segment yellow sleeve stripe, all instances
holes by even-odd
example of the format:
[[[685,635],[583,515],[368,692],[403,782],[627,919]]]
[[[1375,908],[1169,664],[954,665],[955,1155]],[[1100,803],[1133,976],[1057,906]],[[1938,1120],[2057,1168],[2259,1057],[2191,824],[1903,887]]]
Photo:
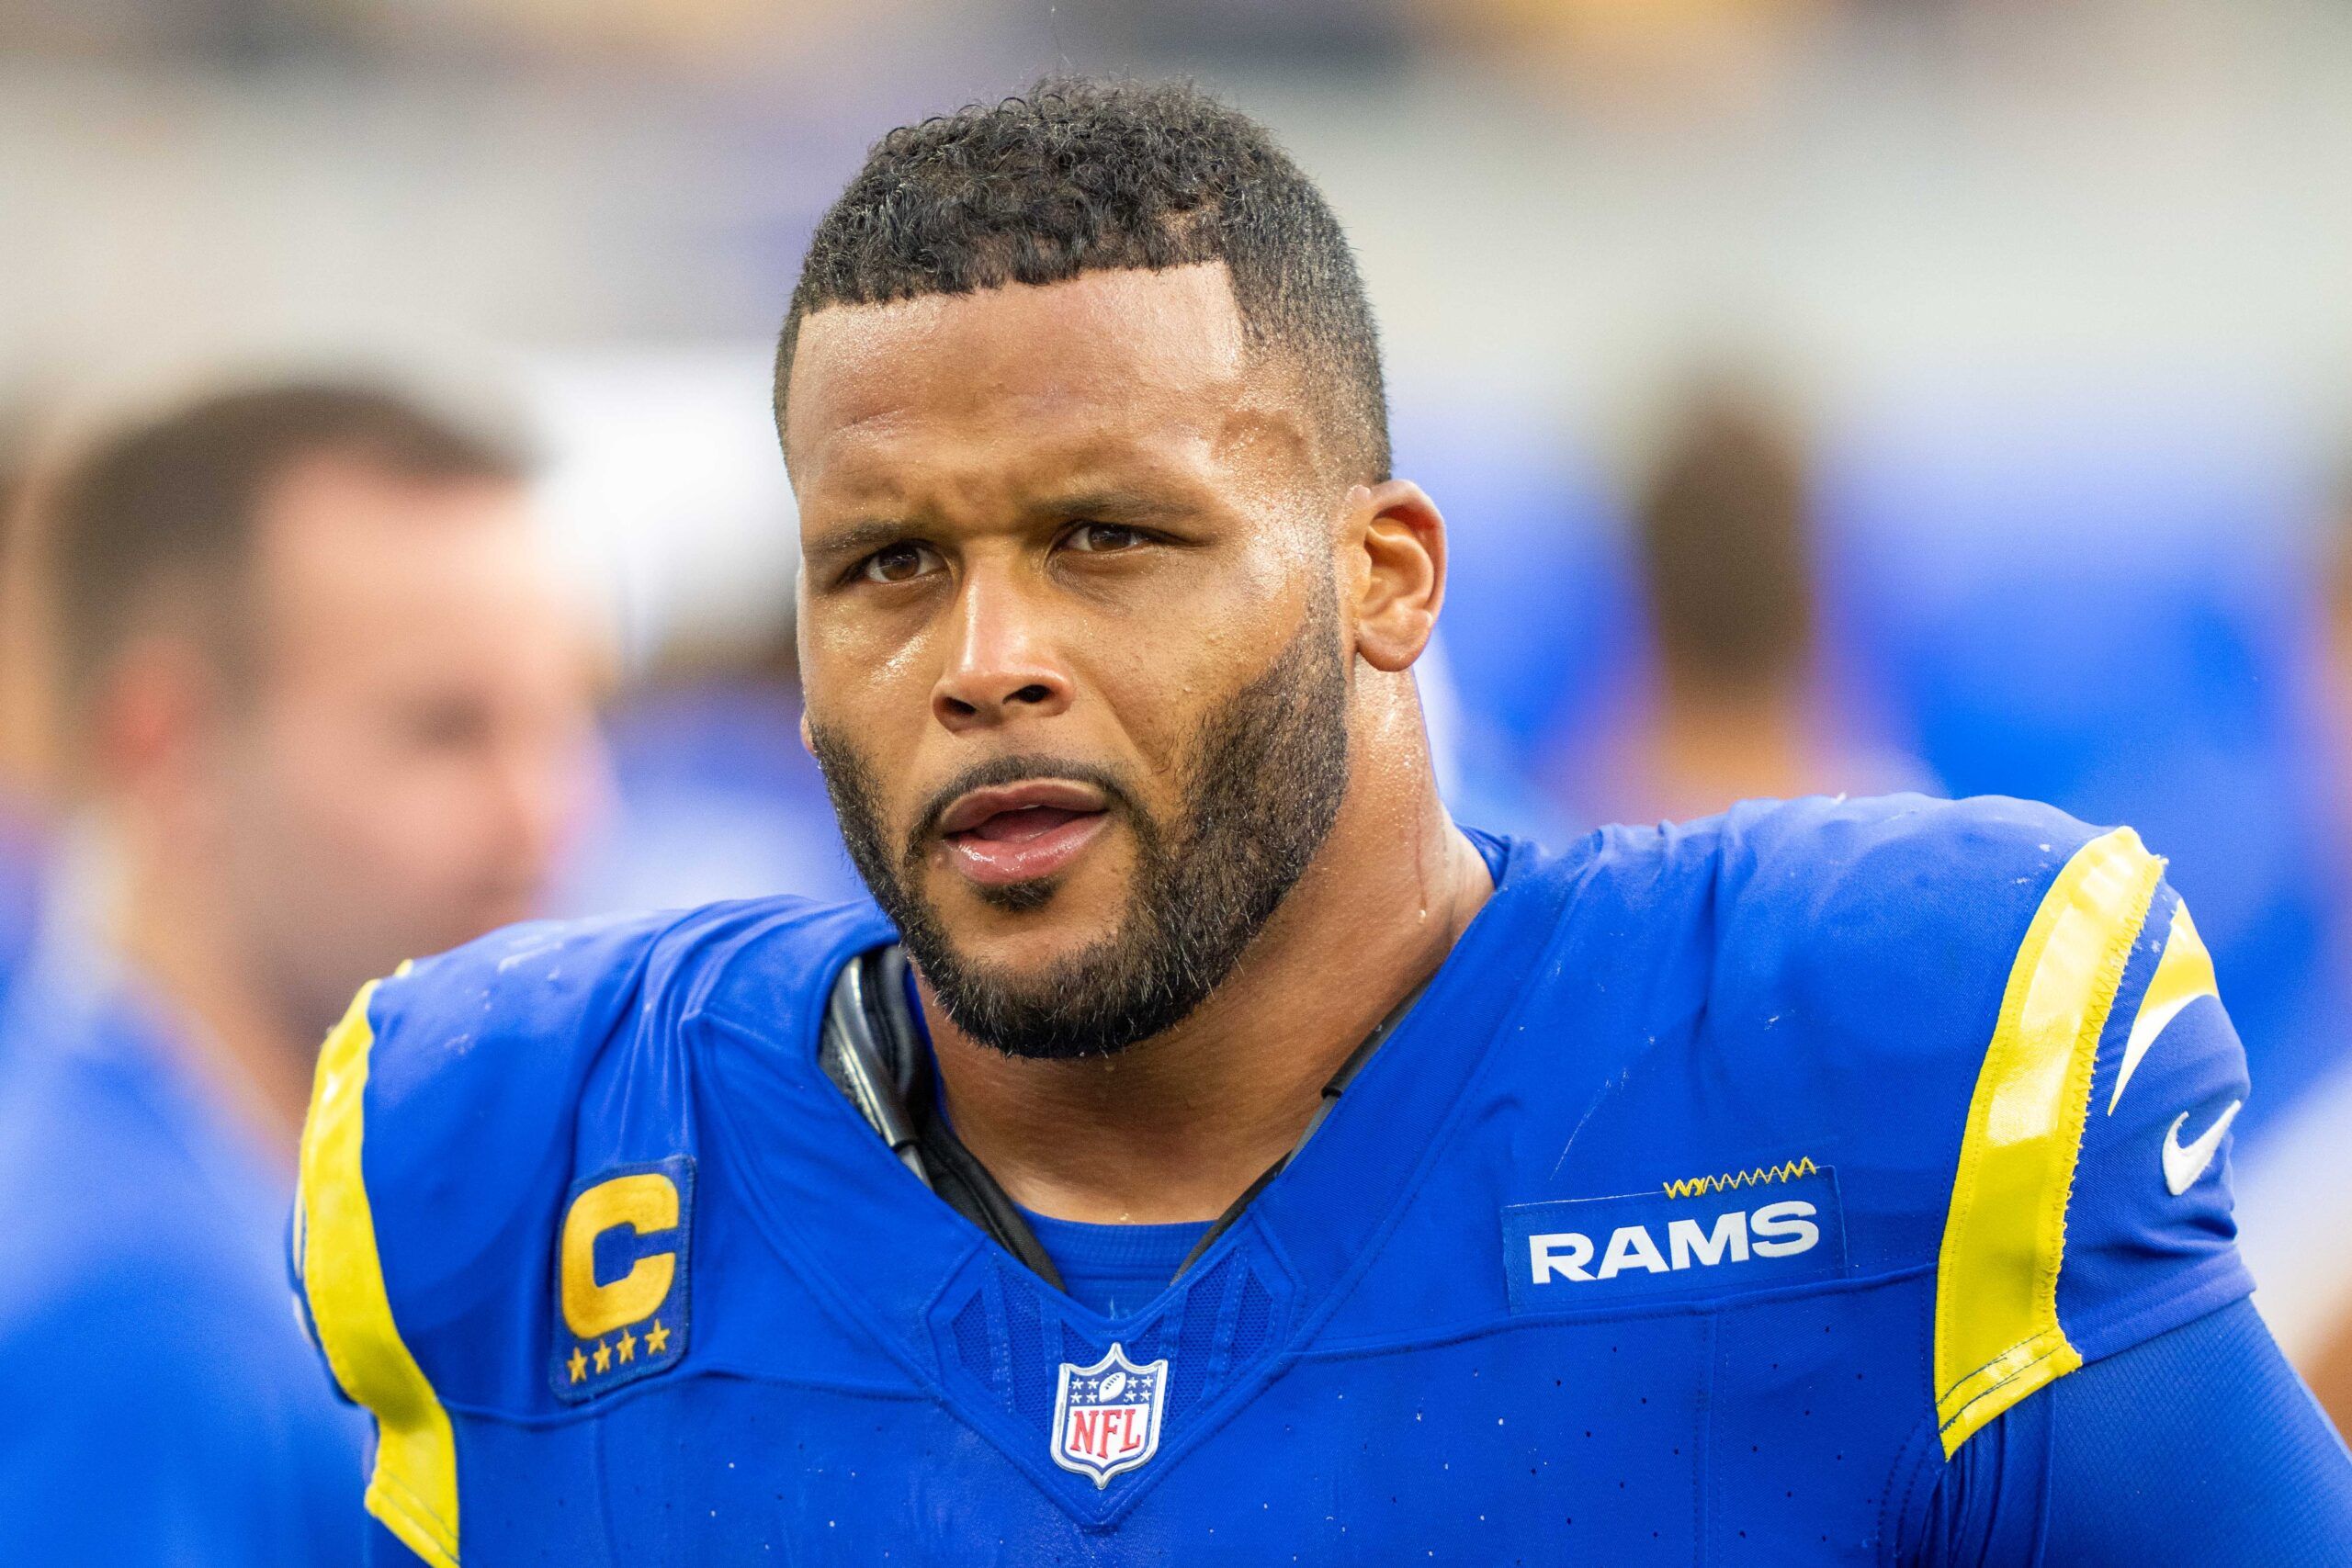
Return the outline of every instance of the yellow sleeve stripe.
[[[2151,1046],[2183,1009],[2200,997],[2219,997],[2211,958],[2191,919],[2185,903],[2177,907],[2164,949],[2131,1029],[2107,1111],[2112,1114],[2128,1082]]]
[[[454,1437],[447,1414],[402,1339],[392,1317],[361,1166],[364,1097],[373,1038],[367,1010],[376,987],[364,988],[322,1047],[301,1149],[300,1189],[302,1278],[321,1346],[345,1393],[374,1414],[378,1427],[377,1454],[365,1501],[368,1510],[433,1568],[459,1568],[458,1493]]]
[[[2017,1402],[2082,1364],[2057,1318],[2056,1297],[2064,1244],[2065,1214],[2087,1110],[2098,1045],[2164,864],[2125,827],[2093,840],[2073,855],[2045,896],[2017,953],[1973,1098],[1939,1256],[1934,1336],[1934,1375],[1943,1450],[1949,1458],[1974,1432]]]

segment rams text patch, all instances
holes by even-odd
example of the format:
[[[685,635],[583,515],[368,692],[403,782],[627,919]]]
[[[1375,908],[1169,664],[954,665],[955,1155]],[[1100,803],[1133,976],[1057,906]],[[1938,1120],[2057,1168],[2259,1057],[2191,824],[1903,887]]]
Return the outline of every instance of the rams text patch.
[[[1603,1307],[1638,1297],[1722,1294],[1838,1276],[1846,1270],[1845,1238],[1834,1171],[1814,1167],[1806,1174],[1765,1184],[1676,1197],[1661,1191],[1510,1206],[1502,1211],[1505,1264],[1510,1310],[1522,1314]]]

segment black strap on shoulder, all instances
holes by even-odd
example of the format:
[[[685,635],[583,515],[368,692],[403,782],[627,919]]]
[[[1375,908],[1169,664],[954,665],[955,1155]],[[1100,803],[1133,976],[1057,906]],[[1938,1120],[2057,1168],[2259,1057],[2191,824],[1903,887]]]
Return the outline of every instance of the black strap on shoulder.
[[[844,966],[833,985],[820,1036],[820,1061],[828,1076],[912,1173],[943,1200],[1057,1290],[1063,1288],[1058,1271],[1010,1197],[940,1115],[932,1057],[911,1011],[903,948],[892,944],[863,952]],[[1349,1055],[1321,1091],[1321,1102],[1296,1145],[1255,1179],[1206,1231],[1175,1272],[1180,1279],[1239,1217],[1320,1127],[1347,1087],[1420,998],[1429,982],[1423,981]]]
[[[1058,1291],[1063,1285],[1057,1270],[1011,1199],[938,1112],[931,1055],[917,1028],[907,995],[907,962],[902,948],[893,944],[862,953],[843,967],[833,987],[820,1038],[820,1058],[824,1070],[911,1172],[944,1201]]]
[[[1318,1106],[1297,1142],[1255,1179],[1213,1224],[1179,1265],[1173,1278],[1181,1279],[1219,1237],[1236,1223],[1259,1194],[1279,1176],[1327,1119],[1344,1090],[1416,1004],[1430,983],[1424,979],[1355,1047],[1322,1089]]]

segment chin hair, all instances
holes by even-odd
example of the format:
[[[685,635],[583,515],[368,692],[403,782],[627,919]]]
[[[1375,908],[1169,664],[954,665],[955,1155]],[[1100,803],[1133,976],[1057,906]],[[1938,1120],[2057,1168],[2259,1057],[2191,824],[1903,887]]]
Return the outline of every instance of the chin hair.
[[[974,770],[933,804],[943,810],[955,791],[1052,771],[1094,779],[1121,808],[1136,839],[1136,863],[1125,906],[1111,930],[1058,958],[1024,971],[978,962],[956,947],[937,908],[922,891],[924,810],[903,852],[893,853],[875,779],[845,736],[812,723],[811,735],[854,860],[946,1015],[974,1041],[1010,1056],[1040,1059],[1104,1057],[1181,1024],[1227,978],[1318,852],[1339,814],[1349,784],[1348,668],[1339,641],[1336,596],[1327,592],[1265,671],[1206,713],[1182,766],[1182,805],[1165,824],[1145,809],[1124,781],[1095,769],[1057,767],[1047,758],[1001,757]],[[973,890],[991,908],[1020,915],[1042,909],[1058,891],[1058,876]]]
[[[1061,880],[1057,876],[1046,876],[991,886],[976,886],[973,891],[992,908],[1011,914],[1028,914],[1043,908],[1052,900],[1059,889]]]
[[[909,952],[949,1018],[972,1040],[1007,1057],[1033,1060],[1074,1060],[1111,1056],[1171,1027],[1196,1009],[1208,987],[1136,986],[1130,962],[1131,938],[1124,928],[1064,957],[1023,971],[968,963],[932,928],[907,931]]]

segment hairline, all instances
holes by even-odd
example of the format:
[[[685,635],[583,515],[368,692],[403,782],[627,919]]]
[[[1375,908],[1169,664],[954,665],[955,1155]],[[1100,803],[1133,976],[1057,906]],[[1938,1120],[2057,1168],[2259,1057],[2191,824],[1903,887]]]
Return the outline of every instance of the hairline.
[[[309,474],[334,470],[393,489],[442,491],[479,489],[527,496],[531,483],[527,458],[485,439],[476,453],[446,466],[430,458],[422,462],[366,431],[346,431],[289,446],[253,472],[236,508],[242,514],[217,551],[144,570],[102,640],[91,626],[69,624],[69,595],[51,590],[54,665],[46,682],[54,709],[50,724],[69,760],[85,747],[84,732],[126,660],[142,646],[160,640],[183,644],[236,708],[247,707],[261,687],[262,649],[272,596],[266,590],[272,542],[306,510],[289,504],[289,490]],[[68,466],[79,479],[82,465],[112,445],[105,442]],[[45,564],[52,575],[65,561],[55,554]],[[480,433],[451,425],[461,435],[477,438]]]
[[[1328,396],[1319,396],[1303,347],[1289,335],[1252,317],[1238,287],[1228,257],[1211,255],[1162,266],[1119,264],[1082,266],[1069,276],[1037,284],[1011,279],[970,288],[911,289],[881,299],[828,299],[806,308],[797,301],[780,334],[772,391],[772,412],[788,482],[794,474],[788,440],[789,379],[798,365],[801,330],[808,321],[833,310],[877,310],[930,300],[950,303],[1022,288],[1049,290],[1118,273],[1170,274],[1197,267],[1216,267],[1222,273],[1227,300],[1240,331],[1244,366],[1253,370],[1269,366],[1290,381],[1310,445],[1309,465],[1318,479],[1333,479],[1353,462],[1349,451],[1360,442],[1340,437],[1340,426],[1351,417]],[[1386,476],[1353,476],[1334,482],[1371,482]]]

